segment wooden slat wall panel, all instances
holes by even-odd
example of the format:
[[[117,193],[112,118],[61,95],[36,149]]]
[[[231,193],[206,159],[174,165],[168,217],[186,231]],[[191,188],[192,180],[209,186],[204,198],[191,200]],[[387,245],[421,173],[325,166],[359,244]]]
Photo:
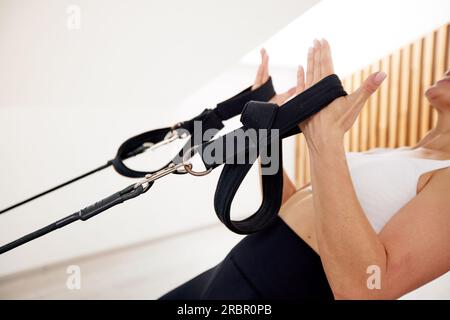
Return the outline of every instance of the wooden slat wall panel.
[[[409,109],[409,124],[408,145],[413,145],[418,141],[419,137],[419,116],[421,96],[421,83],[422,69],[421,65],[422,55],[423,39],[421,39],[412,44],[412,59],[410,68],[411,72],[410,102]]]
[[[419,134],[421,138],[423,136],[428,132],[430,128],[431,114],[431,108],[429,103],[427,99],[423,98],[426,89],[429,88],[433,81],[433,62],[435,38],[435,33],[433,32],[424,38],[423,56],[422,63],[422,77],[421,94],[422,98],[420,106],[420,130]]]
[[[379,90],[380,92],[380,96],[378,110],[379,114],[377,136],[378,134],[378,147],[383,147],[381,148],[387,147],[388,125],[388,118],[389,114],[388,110],[389,98],[389,89],[391,80],[390,77],[388,76],[381,86]],[[385,71],[389,75],[390,73],[390,61],[391,56],[387,56],[381,60],[381,70]]]
[[[432,109],[424,95],[425,91],[450,68],[450,23],[444,26],[362,69],[344,78],[342,83],[347,92],[353,92],[371,73],[382,70],[389,75],[381,87],[369,100],[362,110],[357,120],[351,130],[344,136],[344,143],[346,151],[364,151],[378,147],[386,147],[393,148],[415,144],[435,125],[437,118],[437,113]],[[296,182],[299,187],[310,182],[309,160],[306,142],[302,134],[297,138],[296,149],[297,164],[296,171]]]
[[[378,110],[379,106],[379,91],[377,90],[371,97],[369,100],[370,115],[369,126],[370,126],[369,131],[369,149],[374,148],[378,145],[377,134],[377,127],[379,114]],[[377,72],[380,68],[380,62],[378,61],[370,66],[371,73]]]
[[[447,27],[447,31],[446,48],[446,56],[447,58],[446,69],[449,69],[450,67],[450,23]]]
[[[407,46],[401,49],[400,77],[399,92],[399,107],[398,122],[399,126],[398,131],[398,145],[399,147],[407,145],[408,115],[408,110],[410,101],[410,97],[411,71],[410,73],[411,54],[412,46]]]
[[[401,56],[401,51],[398,51],[391,55],[391,66],[389,76],[390,79],[389,84],[389,94],[388,111],[389,117],[388,128],[388,139],[387,146],[390,148],[394,148],[397,144],[398,138],[397,129],[399,128],[398,123],[399,94],[400,86],[400,78]]]
[[[449,69],[450,67],[450,24],[448,25],[447,26],[447,30],[446,47],[446,56],[447,58],[446,69]]]

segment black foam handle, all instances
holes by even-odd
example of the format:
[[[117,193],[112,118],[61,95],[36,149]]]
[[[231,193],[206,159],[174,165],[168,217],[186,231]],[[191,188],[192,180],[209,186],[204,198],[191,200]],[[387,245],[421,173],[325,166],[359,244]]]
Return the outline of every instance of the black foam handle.
[[[136,197],[144,192],[144,188],[140,185],[136,187],[135,184],[133,184],[120,191],[113,194],[85,208],[79,211],[79,215],[81,220],[85,221],[106,210],[127,200]]]

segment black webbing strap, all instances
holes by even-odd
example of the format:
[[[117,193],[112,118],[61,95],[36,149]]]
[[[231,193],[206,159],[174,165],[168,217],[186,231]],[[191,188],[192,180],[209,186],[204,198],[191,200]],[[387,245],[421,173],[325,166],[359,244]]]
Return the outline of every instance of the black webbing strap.
[[[279,108],[274,108],[272,104],[267,104],[266,108],[261,108],[264,104],[252,102],[248,103],[241,116],[243,127],[236,130],[203,145],[198,150],[206,168],[214,168],[225,163],[216,190],[214,200],[214,205],[217,216],[230,230],[240,234],[247,234],[259,231],[272,223],[278,213],[281,203],[283,182],[282,175],[282,161],[281,140],[287,137],[300,132],[298,124],[322,109],[337,98],[346,95],[339,78],[335,75],[330,75],[299,95],[295,97]],[[262,176],[263,200],[256,213],[241,221],[232,221],[230,215],[231,204],[238,189],[257,157],[250,158],[250,151],[256,151],[256,156],[265,147],[268,152],[272,143],[278,143],[278,169],[275,174]],[[262,129],[276,129],[276,134],[269,130],[266,144],[262,146],[260,136],[257,143],[248,134],[249,129]],[[227,144],[232,139],[246,142],[242,144],[233,145],[232,152],[226,152]],[[246,164],[239,164],[235,161],[242,156],[246,157]],[[223,150],[223,152],[214,152],[218,150]]]
[[[249,136],[245,158],[246,164],[230,165],[226,164],[221,173],[217,186],[214,199],[214,208],[220,220],[232,231],[241,234],[247,234],[261,230],[272,223],[276,217],[276,213],[281,205],[283,178],[282,170],[277,170],[275,174],[267,175],[262,175],[262,194],[263,202],[255,213],[243,220],[239,221],[235,221],[231,220],[231,207],[234,197],[245,177],[251,168],[257,156],[263,147],[268,151],[270,149],[260,143],[268,140],[262,140],[261,134],[254,136]],[[250,128],[258,130],[261,129],[271,129],[279,108],[276,104],[256,102],[249,102],[242,114],[241,120],[246,132]],[[270,154],[271,157],[276,157],[280,165],[282,164],[282,146],[280,138],[276,138],[278,144],[277,155]],[[263,167],[266,159],[262,159],[261,166]],[[239,161],[236,157],[233,161]],[[251,152],[253,150],[253,159]]]
[[[149,131],[132,137],[128,139],[120,146],[114,159],[111,161],[114,168],[118,173],[124,176],[133,178],[137,178],[145,176],[148,172],[133,170],[127,167],[124,162],[128,153],[137,150],[146,150],[145,144],[155,144],[159,142],[165,138],[168,133],[172,131],[171,127],[166,127],[158,129]]]
[[[232,97],[220,103],[213,109],[206,109],[199,115],[189,120],[181,122],[172,127],[168,127],[143,133],[129,139],[122,144],[112,162],[116,171],[125,176],[135,178],[143,177],[148,174],[151,174],[161,169],[150,171],[139,171],[128,168],[123,161],[123,156],[136,149],[141,148],[146,144],[156,143],[164,139],[168,134],[174,130],[180,132],[180,135],[184,133],[190,136],[185,146],[171,162],[176,163],[180,163],[185,150],[203,143],[203,139],[193,138],[194,130],[194,125],[196,121],[201,122],[201,132],[196,133],[202,136],[207,130],[214,129],[221,130],[224,126],[223,122],[241,113],[246,103],[252,100],[263,101],[269,101],[275,94],[271,77],[263,85],[253,90],[249,87]]]

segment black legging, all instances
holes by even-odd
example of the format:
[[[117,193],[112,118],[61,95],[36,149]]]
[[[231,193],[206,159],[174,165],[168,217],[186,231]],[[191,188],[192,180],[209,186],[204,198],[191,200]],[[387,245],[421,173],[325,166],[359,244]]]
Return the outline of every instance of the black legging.
[[[325,275],[319,256],[279,218],[272,226],[262,231],[248,236],[243,239],[235,246],[221,263],[171,291],[160,298],[164,300],[199,299],[319,299],[332,300],[333,296]]]

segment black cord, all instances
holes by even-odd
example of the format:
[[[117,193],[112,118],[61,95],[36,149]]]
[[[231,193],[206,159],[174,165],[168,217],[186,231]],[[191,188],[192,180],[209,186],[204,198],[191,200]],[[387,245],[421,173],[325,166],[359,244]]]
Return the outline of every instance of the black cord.
[[[55,230],[80,219],[79,213],[75,213],[44,227],[24,236],[1,247],[0,248],[0,255],[15,248],[28,242],[45,235]]]
[[[24,200],[8,207],[0,211],[0,215],[27,203],[39,198],[54,191],[66,186],[70,184],[86,177],[104,169],[107,168],[112,165],[112,161],[110,160],[105,164],[99,167],[65,182],[47,190],[40,193]]]
[[[120,191],[113,194],[77,212],[59,220],[24,236],[7,244],[0,247],[0,255],[33,240],[65,226],[76,221],[81,220],[85,221],[102,212],[114,206],[136,197],[146,192],[153,184],[153,182],[149,182],[147,188],[140,185],[133,184]]]

